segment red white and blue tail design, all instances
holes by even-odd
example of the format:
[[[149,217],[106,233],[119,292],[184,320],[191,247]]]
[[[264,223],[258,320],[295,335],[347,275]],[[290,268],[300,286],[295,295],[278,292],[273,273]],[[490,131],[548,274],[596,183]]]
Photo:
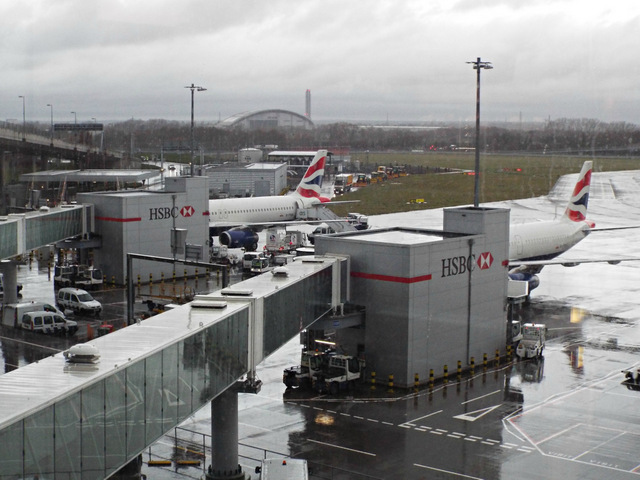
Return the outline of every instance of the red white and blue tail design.
[[[307,199],[317,199],[322,202],[329,200],[321,197],[321,189],[323,181],[325,165],[327,154],[327,150],[319,150],[314,157],[296,190],[296,194]]]
[[[586,161],[583,166],[574,189],[568,205],[565,212],[565,217],[572,221],[577,222],[585,221],[587,212],[588,201],[592,170],[592,161]]]

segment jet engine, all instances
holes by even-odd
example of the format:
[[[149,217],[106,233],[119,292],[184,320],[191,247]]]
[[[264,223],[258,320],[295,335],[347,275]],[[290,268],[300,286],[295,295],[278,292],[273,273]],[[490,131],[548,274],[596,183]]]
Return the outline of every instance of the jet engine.
[[[243,248],[248,251],[256,251],[258,244],[258,234],[248,227],[237,227],[221,232],[219,238],[220,243],[230,248]]]

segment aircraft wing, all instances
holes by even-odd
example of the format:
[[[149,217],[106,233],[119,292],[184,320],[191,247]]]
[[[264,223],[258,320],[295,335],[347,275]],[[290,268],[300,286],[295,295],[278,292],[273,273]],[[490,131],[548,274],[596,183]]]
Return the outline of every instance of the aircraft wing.
[[[600,227],[592,228],[591,227],[590,232],[596,232],[609,231],[618,230],[631,229],[640,228],[640,225],[631,225],[633,226],[628,226],[608,227]]]
[[[265,228],[282,226],[282,227],[307,224],[311,225],[323,223],[350,223],[346,218],[340,218],[338,219],[330,219],[288,220],[279,221],[261,222],[210,222],[210,227],[214,228],[225,229],[237,227],[250,227],[256,231],[260,231]]]
[[[608,263],[614,265],[616,265],[624,261],[640,261],[640,257],[623,257],[619,258],[596,259],[590,258],[576,259],[568,258],[556,258],[548,260],[533,260],[529,261],[525,260],[513,260],[509,261],[509,268],[522,267],[524,266],[541,267],[552,265],[560,265],[568,267],[576,266],[585,263]]]

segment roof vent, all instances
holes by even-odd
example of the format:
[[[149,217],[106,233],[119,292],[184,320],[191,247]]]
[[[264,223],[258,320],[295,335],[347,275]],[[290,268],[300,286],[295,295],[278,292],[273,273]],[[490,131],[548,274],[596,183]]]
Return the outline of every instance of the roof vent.
[[[221,290],[221,294],[223,295],[232,296],[250,296],[253,294],[253,290],[247,289],[234,289],[226,288]]]
[[[67,362],[74,363],[95,363],[99,361],[100,355],[99,350],[93,345],[84,343],[86,344],[77,344],[73,346],[68,350],[63,352],[63,354]]]
[[[223,309],[227,307],[227,302],[225,301],[216,300],[206,296],[196,296],[194,300],[190,304],[192,308],[217,309]]]

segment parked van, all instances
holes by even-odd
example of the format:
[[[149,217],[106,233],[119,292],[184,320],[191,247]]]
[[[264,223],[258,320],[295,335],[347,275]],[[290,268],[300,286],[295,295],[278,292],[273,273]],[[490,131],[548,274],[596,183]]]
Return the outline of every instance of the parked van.
[[[64,317],[64,313],[54,305],[44,302],[39,302],[33,301],[31,302],[26,302],[4,305],[2,311],[2,324],[8,326],[17,328],[21,328],[20,322],[24,314],[28,312],[38,311],[42,311],[56,313]]]
[[[77,322],[65,318],[61,314],[43,311],[32,311],[24,314],[21,321],[21,326],[23,329],[47,334],[57,334],[72,335],[76,333],[78,329]]]
[[[71,309],[77,314],[94,314],[98,317],[102,309],[101,304],[90,295],[87,291],[76,288],[63,288],[58,291],[56,302],[59,308],[64,309]]]

